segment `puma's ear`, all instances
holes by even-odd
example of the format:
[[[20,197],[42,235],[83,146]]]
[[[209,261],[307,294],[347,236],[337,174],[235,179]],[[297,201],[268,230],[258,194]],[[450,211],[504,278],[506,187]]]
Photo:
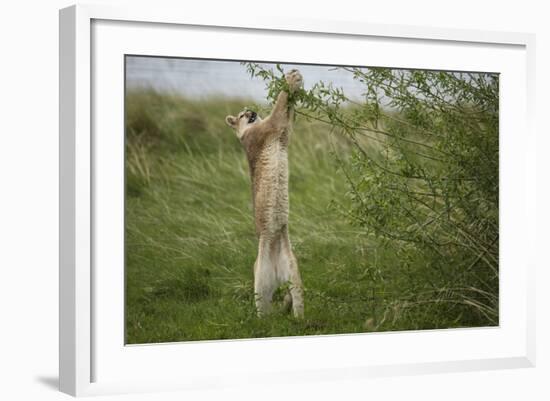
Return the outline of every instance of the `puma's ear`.
[[[233,116],[229,115],[225,118],[226,123],[230,126],[230,127],[235,128],[237,124],[237,118]]]

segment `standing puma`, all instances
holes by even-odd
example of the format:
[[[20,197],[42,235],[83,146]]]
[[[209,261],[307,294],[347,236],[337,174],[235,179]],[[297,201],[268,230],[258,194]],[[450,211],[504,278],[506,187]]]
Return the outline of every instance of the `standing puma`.
[[[296,259],[292,251],[289,238],[288,225],[289,204],[288,197],[288,145],[294,111],[288,100],[289,92],[281,91],[270,115],[262,120],[256,112],[247,110],[239,113],[237,117],[231,116],[226,117],[227,124],[235,129],[238,138],[244,147],[248,160],[252,186],[255,225],[259,243],[257,258],[254,267],[254,287],[257,312],[260,317],[270,312],[273,294],[278,287],[284,284],[289,283],[289,292],[285,297],[285,304],[289,309],[291,304],[294,317],[303,317],[304,309],[302,284]],[[302,87],[303,81],[300,72],[294,69],[285,75],[290,94]]]

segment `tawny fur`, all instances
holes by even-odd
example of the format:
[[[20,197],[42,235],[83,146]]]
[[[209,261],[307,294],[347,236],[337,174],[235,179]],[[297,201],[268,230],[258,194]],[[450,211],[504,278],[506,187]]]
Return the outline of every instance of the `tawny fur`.
[[[292,251],[288,230],[289,203],[288,196],[288,148],[293,117],[293,107],[288,101],[289,93],[281,91],[270,115],[263,120],[250,111],[243,111],[236,117],[227,115],[226,122],[234,129],[245,150],[248,160],[251,179],[256,232],[259,240],[257,257],[254,267],[254,287],[258,316],[270,313],[273,295],[276,289],[282,285],[288,284],[289,292],[285,297],[285,306],[292,309],[295,317],[303,317],[303,289],[296,259]],[[301,74],[295,69],[285,75],[291,93],[301,88],[303,80]]]

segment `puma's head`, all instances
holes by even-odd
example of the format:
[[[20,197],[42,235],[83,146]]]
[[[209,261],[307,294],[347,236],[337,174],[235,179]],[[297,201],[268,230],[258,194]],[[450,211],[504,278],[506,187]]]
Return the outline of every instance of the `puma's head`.
[[[249,110],[244,110],[235,117],[231,115],[227,116],[225,120],[228,125],[234,129],[238,138],[242,139],[247,129],[261,122],[261,118],[259,116],[255,111]]]

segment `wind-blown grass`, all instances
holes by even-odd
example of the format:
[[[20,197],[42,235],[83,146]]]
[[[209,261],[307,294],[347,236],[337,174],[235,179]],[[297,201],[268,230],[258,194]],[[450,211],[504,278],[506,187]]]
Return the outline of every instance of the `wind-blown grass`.
[[[137,343],[367,332],[374,331],[443,328],[493,325],[497,323],[495,312],[485,306],[491,294],[481,293],[475,288],[449,286],[444,272],[434,273],[427,262],[398,243],[379,242],[351,224],[337,205],[346,205],[348,187],[339,163],[346,163],[352,147],[344,138],[333,135],[328,124],[297,118],[289,152],[290,174],[290,233],[305,287],[305,319],[297,320],[276,307],[273,315],[260,319],[256,318],[253,299],[253,268],[257,247],[252,217],[251,194],[246,158],[236,137],[224,122],[225,115],[239,112],[247,103],[239,100],[219,99],[195,101],[145,90],[134,90],[126,94],[126,343]]]

